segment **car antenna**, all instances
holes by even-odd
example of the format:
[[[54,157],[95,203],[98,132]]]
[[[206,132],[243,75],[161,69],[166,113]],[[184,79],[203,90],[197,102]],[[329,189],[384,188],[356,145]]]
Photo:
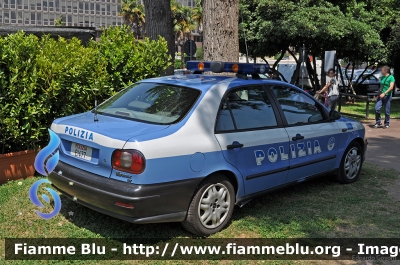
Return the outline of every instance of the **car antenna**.
[[[98,122],[97,113],[97,100],[95,97],[95,101],[94,116],[94,122]]]

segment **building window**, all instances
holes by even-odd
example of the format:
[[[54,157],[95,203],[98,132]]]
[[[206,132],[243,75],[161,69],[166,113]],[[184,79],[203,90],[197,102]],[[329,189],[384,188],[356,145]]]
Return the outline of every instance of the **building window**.
[[[31,13],[31,25],[35,25],[36,23],[35,16],[36,14],[35,13]]]
[[[43,14],[43,25],[47,26],[48,24],[49,26],[49,14]],[[39,22],[39,19],[38,20]]]
[[[42,3],[38,2],[37,1],[36,10],[41,11],[41,4]],[[37,0],[39,1],[41,0]],[[32,20],[31,21],[32,23]]]
[[[84,12],[84,3],[80,2],[79,3],[79,14],[83,14]]]
[[[194,41],[197,42],[202,42],[203,40],[202,36],[194,36]]]
[[[23,9],[23,5],[22,0],[17,0],[17,9]]]
[[[94,3],[90,3],[90,14],[95,14],[95,4]]]
[[[25,25],[29,25],[30,23],[30,13],[28,12],[24,12],[24,23]]]
[[[4,11],[4,23],[7,24],[9,23],[9,11]]]
[[[54,26],[55,22],[54,14],[49,14],[49,25]]]
[[[105,4],[101,4],[101,15],[105,16],[106,14],[106,9]]]
[[[78,3],[77,2],[73,2],[73,12],[74,14],[78,14]]]
[[[24,10],[29,10],[29,0],[24,0]]]
[[[11,24],[15,24],[16,22],[16,12],[15,11],[11,11]]]
[[[8,0],[4,0],[4,6],[3,4],[4,8],[9,8],[9,1]]]
[[[36,24],[38,25],[42,25],[43,24],[42,17],[42,13],[37,13],[36,16]]]
[[[22,11],[18,11],[17,14],[17,23],[20,25],[24,24],[23,23],[23,12]]]
[[[72,13],[72,5],[71,1],[68,1],[67,4],[67,11],[68,13]]]
[[[77,16],[73,16],[72,19],[73,19],[72,22],[73,26],[78,26],[78,17]]]
[[[60,12],[60,0],[55,0],[55,10],[56,12]]]
[[[47,11],[48,9],[47,0],[44,0],[43,3],[43,11]]]
[[[54,4],[53,0],[49,0],[48,3],[49,11],[53,12],[54,10]]]

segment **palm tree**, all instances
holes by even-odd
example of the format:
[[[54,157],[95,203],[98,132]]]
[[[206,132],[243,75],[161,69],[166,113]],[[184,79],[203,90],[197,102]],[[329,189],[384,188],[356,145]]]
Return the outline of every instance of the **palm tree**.
[[[196,0],[196,5],[192,10],[192,19],[194,20],[197,25],[197,30],[201,32],[202,31],[203,15],[203,11],[201,3],[201,1],[199,0],[197,2]]]
[[[136,34],[137,40],[143,33],[143,31],[145,22],[145,18],[144,5],[140,4],[139,0],[122,0],[122,6],[120,11],[119,14],[123,19],[125,23],[129,25]]]
[[[181,4],[176,2],[177,1],[172,0],[171,3],[171,10],[173,15],[174,21],[174,25],[175,41],[182,47],[184,43],[190,36],[191,31],[195,29],[196,27],[196,23],[193,18],[192,13],[192,9]]]

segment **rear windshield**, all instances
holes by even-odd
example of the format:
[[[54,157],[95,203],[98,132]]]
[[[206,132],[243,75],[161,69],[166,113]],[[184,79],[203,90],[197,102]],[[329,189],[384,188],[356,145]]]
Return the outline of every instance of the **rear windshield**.
[[[151,83],[137,83],[125,89],[109,99],[99,106],[97,110],[99,114],[101,114],[128,119],[159,124],[169,124],[177,122],[185,116],[195,103],[200,94],[200,90],[163,84]]]

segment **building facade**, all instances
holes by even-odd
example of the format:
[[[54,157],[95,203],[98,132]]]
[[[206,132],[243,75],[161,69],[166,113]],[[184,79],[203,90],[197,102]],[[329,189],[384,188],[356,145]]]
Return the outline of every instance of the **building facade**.
[[[5,25],[46,26],[55,26],[57,20],[61,19],[65,26],[86,27],[94,27],[99,28],[114,25],[120,25],[124,22],[118,14],[121,7],[120,0],[0,0],[0,24]]]
[[[118,14],[121,7],[121,0],[0,0],[0,25],[51,26],[56,26],[56,21],[61,19],[65,26],[84,27],[94,27],[98,28],[103,27],[119,25],[123,24],[123,19]],[[176,0],[183,5],[191,7],[195,7],[195,0]]]

